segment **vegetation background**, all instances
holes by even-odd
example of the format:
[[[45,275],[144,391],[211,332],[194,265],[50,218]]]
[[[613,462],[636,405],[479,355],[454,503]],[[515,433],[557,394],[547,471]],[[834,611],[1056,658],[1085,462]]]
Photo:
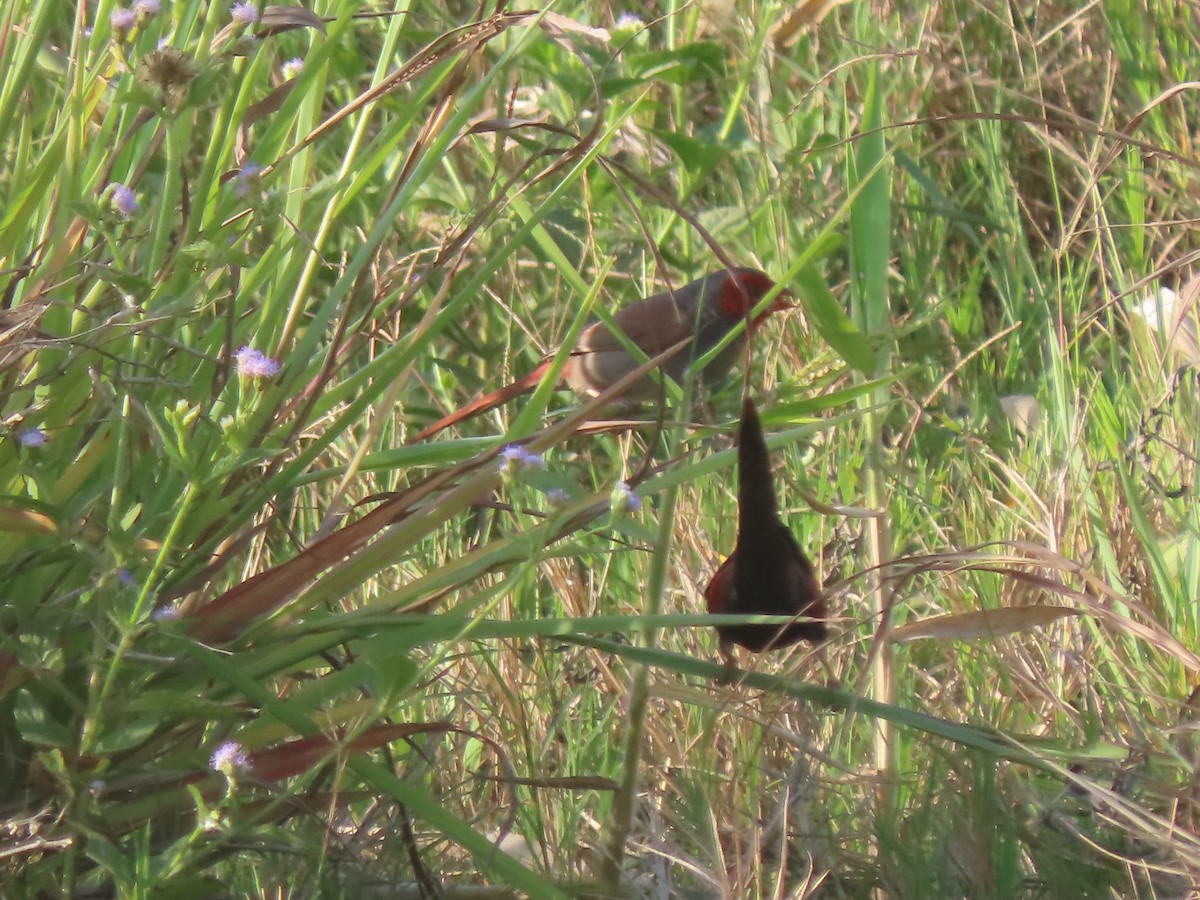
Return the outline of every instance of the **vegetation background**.
[[[0,6],[0,586],[0,875],[6,896],[1180,897],[1200,882],[1197,718],[1196,287],[1198,8],[1170,0],[850,2],[557,3],[546,9],[428,0],[261,8],[249,3],[10,1]],[[720,257],[766,269],[800,299],[758,333],[748,372],[775,454],[785,516],[826,579],[836,620],[826,646],[743,660],[746,678],[723,684],[700,591],[735,539],[734,453],[740,375],[694,407],[673,389],[664,422],[597,432],[583,426],[600,411],[546,390],[417,446],[405,438],[481,390],[527,371],[573,327],[643,295],[718,268]],[[498,461],[500,447],[524,438],[545,467]]]

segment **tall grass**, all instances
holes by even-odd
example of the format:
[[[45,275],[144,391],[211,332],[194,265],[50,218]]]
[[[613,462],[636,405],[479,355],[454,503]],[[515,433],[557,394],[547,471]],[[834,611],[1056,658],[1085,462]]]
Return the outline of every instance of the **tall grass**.
[[[1131,308],[1164,286],[1195,300],[1195,13],[1171,4],[1032,5],[946,0],[916,11],[851,1],[816,23],[788,4],[653,4],[626,21],[617,7],[567,3],[532,12],[416,1],[383,7],[144,4],[132,10],[22,0],[0,10],[0,355],[3,615],[0,642],[0,791],[5,827],[0,865],[9,895],[453,895],[489,885],[497,896],[952,897],[1182,895],[1199,880],[1195,793],[1196,391],[1183,331]],[[756,333],[748,373],[772,446],[784,515],[825,578],[836,620],[827,646],[741,661],[747,671],[727,681],[700,595],[736,537],[734,432],[742,379],[664,387],[667,405],[598,429],[611,397],[584,402],[546,387],[424,444],[409,436],[482,390],[522,374],[621,304],[731,263],[763,267],[801,301]],[[541,461],[501,455],[516,440]]]

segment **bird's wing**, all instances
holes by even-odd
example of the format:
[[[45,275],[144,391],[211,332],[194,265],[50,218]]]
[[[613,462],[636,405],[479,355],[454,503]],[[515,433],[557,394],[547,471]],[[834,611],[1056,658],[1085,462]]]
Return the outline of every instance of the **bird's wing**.
[[[623,308],[614,315],[613,320],[620,331],[651,357],[666,350],[682,339],[695,333],[696,324],[688,312],[685,304],[669,293],[660,293]],[[604,324],[596,323],[588,328],[581,337],[577,351],[600,353],[615,351],[627,352],[621,340]]]

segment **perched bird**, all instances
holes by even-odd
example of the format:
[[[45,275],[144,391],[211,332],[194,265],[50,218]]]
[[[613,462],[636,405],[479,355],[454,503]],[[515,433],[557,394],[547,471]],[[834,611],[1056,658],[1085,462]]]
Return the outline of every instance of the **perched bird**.
[[[806,616],[808,620],[782,625],[750,624],[716,626],[720,639],[722,656],[732,665],[734,643],[756,653],[777,649],[805,640],[817,643],[826,637],[827,608],[814,569],[778,515],[768,453],[759,418],[752,400],[744,399],[738,442],[739,480],[739,509],[737,541],[733,553],[721,564],[704,592],[709,614],[741,614]]]
[[[687,365],[717,344],[738,323],[744,321],[755,305],[776,285],[767,275],[756,269],[742,267],[717,271],[670,292],[658,293],[623,308],[613,315],[614,324],[648,357],[654,357],[690,335],[695,342],[666,361],[661,369],[675,381],[682,381]],[[583,330],[563,369],[561,379],[572,390],[585,397],[596,396],[641,364],[606,325],[596,322]],[[537,387],[552,363],[549,358],[524,377],[480,397],[422,430],[413,440],[421,441],[480,412],[485,412]],[[781,295],[708,365],[705,374],[715,380],[726,374],[746,343],[747,332],[758,326],[768,314],[791,307]],[[660,395],[658,382],[650,376],[631,384],[623,399],[638,402],[655,401]]]

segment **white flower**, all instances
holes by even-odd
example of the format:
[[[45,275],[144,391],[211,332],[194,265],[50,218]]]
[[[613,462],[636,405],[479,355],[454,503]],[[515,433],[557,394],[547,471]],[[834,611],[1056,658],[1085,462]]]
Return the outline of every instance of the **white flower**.
[[[1200,367],[1200,332],[1196,302],[1200,296],[1194,280],[1182,289],[1182,296],[1169,288],[1163,287],[1144,295],[1140,301],[1135,301],[1130,308],[1131,314],[1153,332],[1165,340],[1165,347],[1192,364]]]

